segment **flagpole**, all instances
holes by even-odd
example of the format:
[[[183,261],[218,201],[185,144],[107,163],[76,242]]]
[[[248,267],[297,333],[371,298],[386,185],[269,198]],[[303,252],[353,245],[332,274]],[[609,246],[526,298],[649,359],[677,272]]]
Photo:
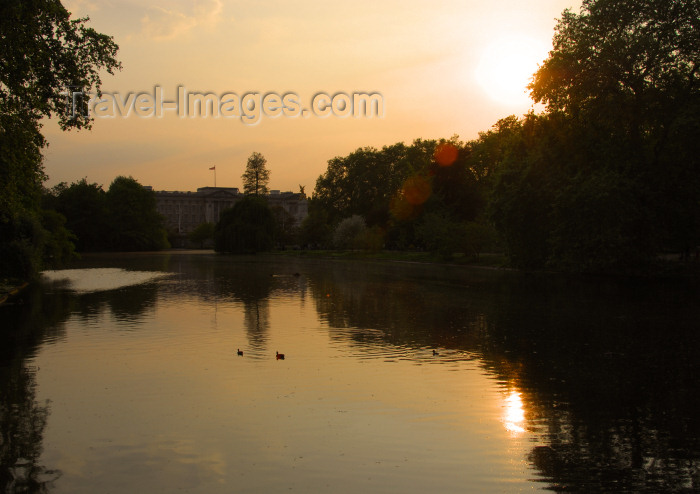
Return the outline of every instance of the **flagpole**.
[[[212,167],[210,167],[209,170],[213,170],[214,172],[214,188],[216,188],[216,166]]]

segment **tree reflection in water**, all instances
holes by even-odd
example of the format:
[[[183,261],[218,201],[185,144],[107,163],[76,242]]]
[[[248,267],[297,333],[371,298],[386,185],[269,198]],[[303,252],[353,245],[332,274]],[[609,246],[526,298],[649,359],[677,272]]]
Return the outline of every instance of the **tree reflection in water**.
[[[0,333],[0,426],[0,491],[4,493],[46,493],[60,475],[59,471],[48,469],[38,464],[42,448],[43,434],[50,411],[49,403],[41,404],[35,399],[36,371],[31,364],[31,360],[40,344],[46,340],[54,340],[61,337],[60,323],[64,320],[71,307],[69,299],[58,297],[45,303],[27,304],[21,298],[13,304],[0,307],[0,317],[3,321],[3,329]],[[33,287],[24,296],[33,300],[42,300],[35,291],[38,287]]]
[[[695,492],[700,488],[700,358],[698,287],[690,283],[568,279],[564,277],[514,274],[464,274],[435,274],[430,282],[407,283],[396,268],[380,268],[380,273],[361,272],[367,268],[360,265],[333,270],[314,279],[311,288],[321,318],[327,322],[332,338],[348,340],[361,349],[373,347],[429,348],[439,346],[467,356],[479,355],[483,367],[509,388],[504,395],[504,426],[514,434],[526,429],[536,434],[540,444],[529,454],[529,461],[541,472],[538,480],[554,491]],[[431,278],[418,267],[418,278]]]
[[[6,492],[42,492],[58,474],[37,466],[49,405],[36,403],[31,360],[38,345],[63,339],[62,323],[70,313],[89,320],[108,306],[117,320],[137,319],[154,306],[162,290],[175,295],[241,303],[249,346],[265,353],[270,321],[270,299],[280,294],[311,299],[330,338],[358,354],[402,354],[420,364],[431,348],[440,348],[440,358],[425,357],[438,364],[475,359],[503,388],[503,425],[514,435],[530,434],[535,442],[528,459],[538,472],[536,480],[549,490],[579,492],[692,492],[700,489],[700,358],[698,286],[678,282],[628,282],[468,270],[439,266],[412,266],[255,259],[174,256],[157,260],[159,269],[175,271],[174,280],[131,290],[128,296],[119,291],[77,297],[64,292],[33,298],[30,305],[3,308],[3,319],[18,331],[0,333],[0,377],[2,388],[10,391],[0,395],[1,458],[0,485]],[[140,259],[139,269],[149,269],[146,257]]]

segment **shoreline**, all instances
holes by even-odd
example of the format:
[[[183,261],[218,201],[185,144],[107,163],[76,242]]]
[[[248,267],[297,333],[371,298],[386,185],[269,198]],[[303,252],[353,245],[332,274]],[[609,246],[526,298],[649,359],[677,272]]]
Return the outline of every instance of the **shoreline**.
[[[25,289],[29,286],[29,282],[24,281],[17,284],[17,282],[11,283],[7,283],[3,282],[0,286],[0,307],[6,303],[21,293]]]
[[[623,271],[591,272],[583,272],[549,269],[527,269],[508,266],[508,259],[503,253],[483,253],[478,258],[463,255],[444,260],[432,253],[412,251],[378,251],[298,250],[276,250],[245,255],[316,260],[343,261],[361,261],[365,262],[428,265],[459,268],[469,268],[492,271],[520,273],[528,275],[560,275],[584,278],[601,278],[631,280],[667,280],[700,281],[700,262],[683,263],[660,260],[655,264]],[[99,258],[105,256],[176,255],[196,255],[237,256],[237,254],[219,253],[212,249],[188,249],[177,248],[157,251],[112,252],[93,252],[80,254],[85,257]]]

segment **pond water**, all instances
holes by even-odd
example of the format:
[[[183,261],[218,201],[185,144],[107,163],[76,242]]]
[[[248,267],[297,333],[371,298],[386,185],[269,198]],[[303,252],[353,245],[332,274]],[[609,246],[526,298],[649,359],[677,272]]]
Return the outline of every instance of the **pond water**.
[[[49,272],[17,302],[0,308],[0,488],[1,492],[102,493],[230,493],[289,492],[378,493],[567,491],[572,492],[697,492],[700,488],[700,363],[700,289],[690,282],[586,279],[445,266],[315,260],[275,257],[232,257],[203,253],[171,252],[159,254],[87,256],[75,269]]]

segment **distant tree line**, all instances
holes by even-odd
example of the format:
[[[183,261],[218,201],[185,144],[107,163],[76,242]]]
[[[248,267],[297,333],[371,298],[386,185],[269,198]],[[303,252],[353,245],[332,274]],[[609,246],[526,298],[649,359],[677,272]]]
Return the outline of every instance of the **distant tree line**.
[[[379,149],[361,148],[345,157],[337,157],[329,161],[327,171],[317,179],[314,195],[309,204],[309,215],[301,226],[300,236],[303,243],[320,247],[408,250],[428,250],[447,256],[459,251],[475,255],[487,248],[497,247],[498,237],[486,211],[492,181],[493,165],[482,156],[488,152],[486,143],[478,141],[463,143],[454,138],[443,140],[416,140],[411,146],[400,143]]]
[[[318,179],[305,221],[295,226],[285,211],[272,210],[258,194],[266,192],[269,175],[263,155],[251,154],[243,179],[247,196],[216,225],[203,226],[198,239],[213,235],[218,251],[251,252],[292,244],[324,248],[426,250],[447,258],[458,252],[476,256],[487,250],[502,249],[514,267],[592,272],[630,271],[654,264],[662,252],[673,252],[690,259],[700,243],[700,40],[697,34],[700,4],[697,0],[584,0],[580,13],[564,12],[556,27],[552,51],[535,74],[529,89],[534,101],[546,105],[544,113],[505,117],[472,141],[462,142],[456,137],[358,149],[346,156],[333,158]],[[42,193],[43,180],[41,118],[56,115],[62,128],[90,127],[89,119],[68,115],[61,91],[75,83],[84,90],[100,89],[100,70],[111,72],[120,67],[112,39],[86,27],[83,20],[72,21],[60,2],[37,1],[28,6],[16,1],[0,8],[1,59],[12,63],[0,64],[0,277],[32,277],[42,268],[72,257],[73,251],[155,249],[168,245],[152,193],[130,178],[117,177],[107,191],[85,180]]]
[[[169,247],[162,216],[157,212],[155,193],[151,190],[144,187],[131,177],[120,177],[115,178],[106,191],[99,185],[83,179],[70,185],[62,183],[45,192],[43,199],[43,209],[57,213],[65,218],[65,226],[74,236],[75,249],[79,252],[112,251],[134,251],[157,250]]]
[[[302,227],[303,242],[320,246],[357,247],[374,244],[393,249],[425,249],[444,253],[478,251],[500,244],[515,267],[587,271],[627,271],[654,264],[660,253],[672,251],[689,258],[700,243],[700,71],[700,39],[697,35],[700,4],[697,0],[584,0],[580,15],[566,10],[557,25],[551,54],[535,74],[529,89],[534,100],[547,106],[543,113],[504,118],[473,141],[460,142],[455,138],[436,141],[415,140],[412,145],[396,144],[379,149],[365,148],[329,161],[327,171],[318,178],[309,214]]]

